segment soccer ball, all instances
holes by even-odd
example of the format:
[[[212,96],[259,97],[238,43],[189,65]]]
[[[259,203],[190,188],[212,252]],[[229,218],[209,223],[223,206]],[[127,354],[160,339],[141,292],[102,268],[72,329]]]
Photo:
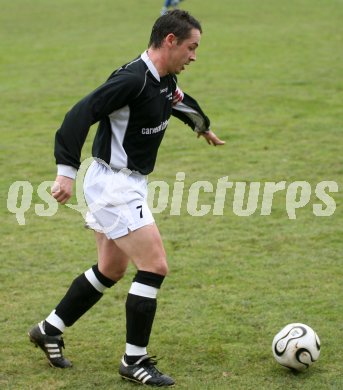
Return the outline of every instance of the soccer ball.
[[[300,323],[292,323],[287,325],[275,335],[272,344],[272,349],[274,357],[278,363],[284,366],[297,371],[302,371],[306,369],[318,359],[320,354],[320,341],[318,336],[314,330],[307,325]]]

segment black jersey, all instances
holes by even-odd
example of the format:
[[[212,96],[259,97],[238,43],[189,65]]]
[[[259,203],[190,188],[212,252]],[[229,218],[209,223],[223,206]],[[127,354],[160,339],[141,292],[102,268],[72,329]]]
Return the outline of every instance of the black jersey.
[[[93,157],[103,160],[113,168],[119,169],[128,168],[146,175],[152,172],[156,160],[158,149],[168,124],[169,118],[173,115],[184,121],[195,131],[202,132],[209,130],[210,122],[195,100],[180,90],[177,86],[177,80],[175,75],[167,75],[161,78],[146,52],[139,57],[115,71],[106,82],[76,104],[67,114],[55,137],[55,153],[56,163],[73,167],[78,169],[80,165],[81,150],[91,126],[95,123],[99,123],[92,150]]]

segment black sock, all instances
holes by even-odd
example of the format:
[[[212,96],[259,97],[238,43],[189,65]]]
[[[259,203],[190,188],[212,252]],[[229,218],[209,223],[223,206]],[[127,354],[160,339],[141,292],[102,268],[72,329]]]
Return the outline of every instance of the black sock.
[[[115,282],[106,277],[98,271],[98,266],[94,265],[92,268],[75,278],[66,294],[56,307],[56,315],[61,318],[66,326],[71,326],[96,303],[100,300],[103,295],[103,291],[107,288],[112,287],[115,283]],[[48,325],[47,327],[51,332],[51,329]]]
[[[57,328],[45,320],[43,323],[43,327],[46,334],[50,336],[55,336],[60,335],[64,332],[62,332]]]
[[[124,358],[125,362],[130,365],[132,365],[136,363],[142,356],[143,356],[145,355],[135,356],[130,356],[126,354],[125,353]]]
[[[156,274],[144,271],[138,271],[135,277],[126,301],[126,326],[127,332],[126,339],[127,343],[145,348],[148,344],[157,306],[156,294],[155,289],[159,289],[164,279],[163,275]],[[153,293],[149,295],[149,289],[153,291]],[[139,287],[137,289],[136,287],[138,283]],[[140,357],[136,357],[136,361]]]

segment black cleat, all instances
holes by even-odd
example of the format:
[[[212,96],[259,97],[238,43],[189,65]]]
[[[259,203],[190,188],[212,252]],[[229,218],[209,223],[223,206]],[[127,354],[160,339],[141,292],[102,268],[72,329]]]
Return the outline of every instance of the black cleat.
[[[155,366],[157,363],[157,361],[146,354],[135,363],[131,365],[127,364],[123,356],[119,369],[119,373],[123,379],[129,380],[138,383],[153,386],[163,387],[164,386],[172,386],[175,384],[174,380],[170,377],[161,373]]]
[[[47,356],[49,363],[52,367],[67,368],[72,367],[72,363],[67,359],[64,358],[62,352],[62,346],[64,349],[64,343],[63,339],[61,335],[55,336],[50,336],[45,333],[43,326],[43,321],[30,330],[28,334],[31,342],[35,344],[36,347],[39,346]]]

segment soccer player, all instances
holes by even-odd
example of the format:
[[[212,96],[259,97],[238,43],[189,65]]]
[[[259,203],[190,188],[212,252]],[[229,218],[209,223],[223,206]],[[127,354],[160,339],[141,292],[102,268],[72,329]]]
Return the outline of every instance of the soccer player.
[[[167,12],[169,8],[174,7],[172,8],[177,8],[177,7],[181,0],[165,0],[164,2],[164,6],[162,7],[161,14],[162,15]]]
[[[159,17],[153,26],[148,49],[139,56],[113,72],[107,81],[77,103],[67,114],[55,137],[55,155],[57,166],[57,177],[51,193],[57,201],[63,204],[71,197],[74,180],[80,164],[81,150],[92,124],[99,122],[92,150],[93,160],[84,179],[84,193],[89,210],[86,219],[87,226],[95,231],[95,237],[98,253],[98,262],[73,280],[65,295],[48,317],[28,331],[30,340],[44,351],[51,366],[63,368],[71,367],[72,363],[62,355],[64,345],[62,335],[66,328],[71,326],[102,297],[106,289],[110,288],[124,276],[129,261],[132,261],[137,270],[126,299],[126,349],[119,367],[119,374],[126,379],[153,386],[169,386],[174,384],[174,380],[157,369],[155,360],[148,355],[147,348],[156,310],[157,294],[168,271],[166,255],[159,231],[147,203],[147,175],[153,171],[158,149],[167,127],[170,116],[174,115],[186,123],[200,136],[204,137],[209,144],[214,146],[225,144],[210,129],[210,122],[196,101],[178,87],[176,75],[196,59],[196,50],[199,45],[202,31],[200,23],[185,11],[173,10]]]

